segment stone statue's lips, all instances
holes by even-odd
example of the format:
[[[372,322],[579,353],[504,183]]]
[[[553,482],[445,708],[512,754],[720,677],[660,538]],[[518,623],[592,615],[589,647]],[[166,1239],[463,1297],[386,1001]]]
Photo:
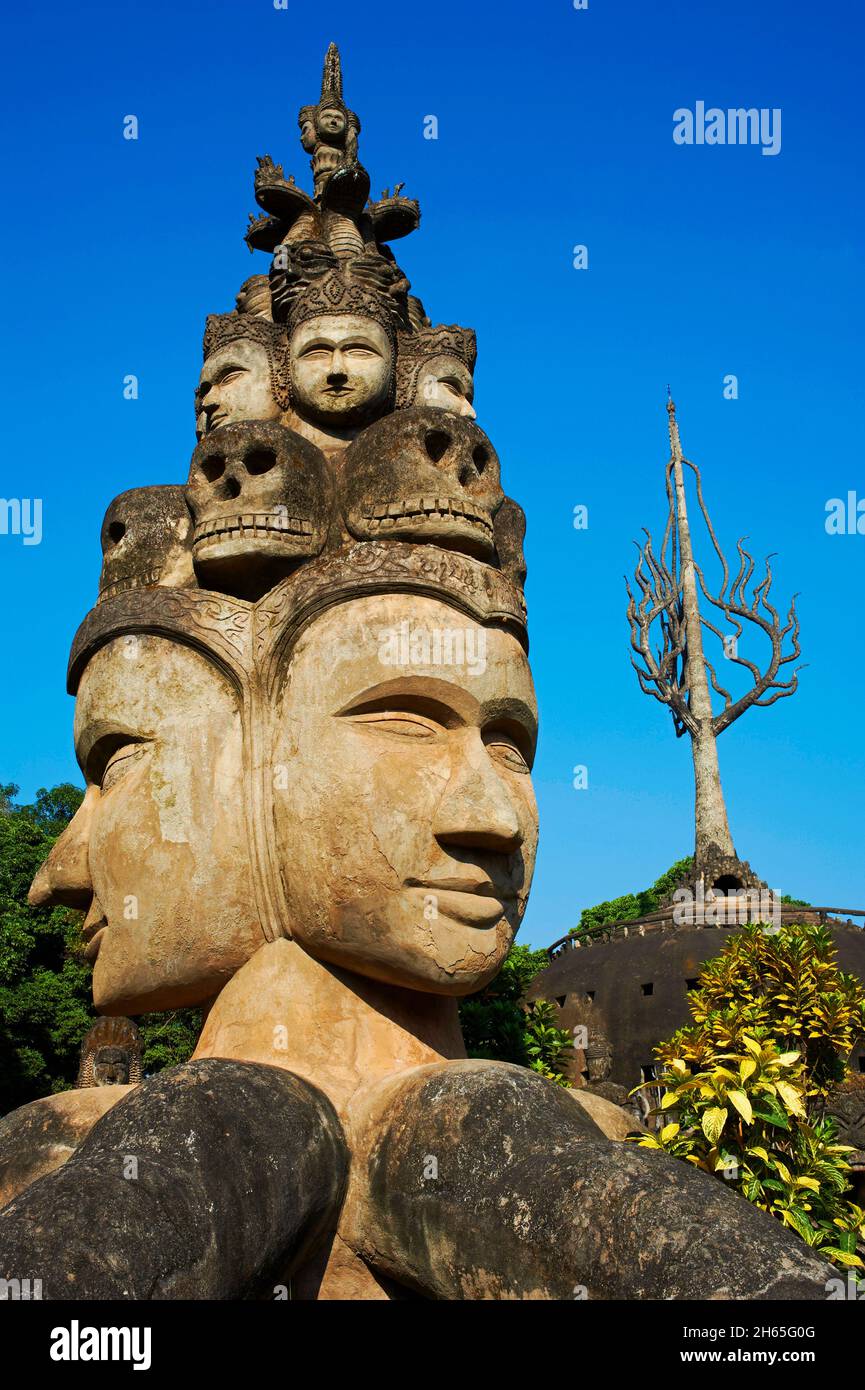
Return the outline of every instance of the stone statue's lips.
[[[426,898],[433,897],[436,911],[441,915],[474,926],[491,926],[500,921],[505,912],[506,903],[513,898],[513,894],[499,893],[487,877],[466,876],[462,877],[444,877],[427,881],[407,880],[405,886],[420,893]]]

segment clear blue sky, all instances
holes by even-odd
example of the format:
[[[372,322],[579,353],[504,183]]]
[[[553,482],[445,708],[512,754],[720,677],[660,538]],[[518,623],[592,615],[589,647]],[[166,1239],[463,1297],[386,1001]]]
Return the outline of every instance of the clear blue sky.
[[[296,139],[296,109],[317,97],[322,52],[332,38],[343,48],[347,100],[362,117],[361,153],[376,191],[401,179],[423,205],[422,231],[395,249],[433,318],[478,329],[477,407],[502,459],[506,486],[527,508],[531,640],[544,727],[536,773],[542,820],[541,854],[523,940],[545,945],[577,921],[582,906],[646,884],[693,846],[690,754],[661,707],[641,694],[629,665],[622,582],[640,526],[662,521],[666,382],[673,382],[686,451],[701,464],[717,530],[729,545],[747,531],[757,552],[778,551],[776,595],[800,590],[804,670],[796,697],[745,716],[719,742],[735,845],[771,885],[821,903],[865,907],[862,813],[865,761],[862,709],[864,536],[826,536],[825,501],[854,489],[863,498],[862,8],[856,3],[748,0],[682,5],[594,0],[581,12],[569,0],[351,4],[224,0],[66,5],[51,1],[4,14],[3,129],[3,440],[0,495],[44,499],[44,541],[37,547],[0,535],[6,669],[0,730],[0,779],[20,782],[23,794],[77,775],[64,673],[70,638],[96,593],[100,521],[109,499],[132,485],[184,480],[194,439],[191,401],[205,313],[230,308],[241,280],[268,264],[242,244],[257,153],[269,152],[307,185],[307,161]],[[675,146],[674,109],[705,105],[782,108],[782,152],[767,158],[755,147]],[[140,400],[123,401],[122,378],[140,377]],[[139,116],[140,140],[122,139],[124,115]],[[572,269],[574,244],[589,246],[589,270]],[[572,789],[573,765],[588,765],[589,789]],[[589,505],[589,530],[573,530],[576,503]],[[739,377],[739,400],[722,398],[726,373]],[[438,116],[439,140],[423,139],[423,117]]]

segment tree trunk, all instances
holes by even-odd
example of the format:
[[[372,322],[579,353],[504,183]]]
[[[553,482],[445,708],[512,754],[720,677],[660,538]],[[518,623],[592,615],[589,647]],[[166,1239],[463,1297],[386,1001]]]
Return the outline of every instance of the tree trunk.
[[[721,783],[715,736],[710,727],[707,733],[703,728],[692,736],[692,747],[695,783],[695,855],[698,868],[703,864],[708,846],[714,842],[725,855],[735,856]]]
[[[709,843],[715,843],[725,855],[735,855],[720,778],[710,690],[704,654],[696,575],[688,520],[681,451],[675,419],[671,415],[671,439],[673,450],[677,529],[679,543],[683,606],[687,632],[686,673],[689,690],[689,708],[699,726],[691,735],[695,778],[695,853],[697,865],[702,865]]]

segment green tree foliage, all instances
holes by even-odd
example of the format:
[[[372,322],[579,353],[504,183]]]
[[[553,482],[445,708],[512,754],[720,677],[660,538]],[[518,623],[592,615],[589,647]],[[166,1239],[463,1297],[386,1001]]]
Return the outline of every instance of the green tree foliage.
[[[548,965],[546,950],[533,950],[524,944],[511,947],[498,975],[481,991],[460,1001],[459,1013],[468,1056],[508,1062],[528,1067],[563,1085],[567,1084],[560,1073],[572,1045],[571,1035],[555,1026],[555,1009],[546,1001],[537,1001],[527,1006],[521,1002],[534,976]]]
[[[865,1270],[865,1211],[850,1200],[848,1147],[838,1144],[836,1122],[825,1115],[827,1101],[845,1078],[849,1053],[865,1031],[865,991],[855,977],[839,970],[832,935],[821,925],[790,925],[773,932],[756,923],[736,933],[720,956],[707,963],[687,1000],[693,1020],[655,1050],[661,1066],[656,1084],[664,1088],[660,1109],[668,1121],[657,1134],[637,1140],[643,1147],[660,1148],[730,1182],[741,1194],[794,1230],[802,1239],[839,1265]]]
[[[571,930],[570,934],[576,936],[591,929],[622,921],[634,920],[648,915],[658,909],[671,894],[682,876],[693,867],[693,855],[676,862],[649,888],[636,893],[630,893],[583,910],[579,924]]]
[[[25,901],[32,878],[84,795],[70,784],[38,792],[34,805],[20,806],[13,802],[19,788],[12,783],[0,788],[0,1113],[75,1082],[81,1039],[93,1020],[90,1002],[90,969],[79,953],[80,914],[64,908],[31,909]]]
[[[83,791],[69,783],[38,791],[33,805],[18,805],[15,784],[0,785],[0,1114],[45,1095],[70,1088],[77,1078],[81,1041],[96,1017],[91,998],[91,968],[81,955],[81,913],[65,908],[30,908],[26,896],[35,873],[82,801]],[[145,1016],[137,1020],[142,1034],[144,1072],[148,1074],[188,1059],[201,1027],[200,1010],[189,1009]]]

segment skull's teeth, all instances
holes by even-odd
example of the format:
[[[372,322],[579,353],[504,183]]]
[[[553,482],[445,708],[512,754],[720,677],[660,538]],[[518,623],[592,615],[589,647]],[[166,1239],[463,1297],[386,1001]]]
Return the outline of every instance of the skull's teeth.
[[[204,520],[196,526],[193,539],[196,544],[204,540],[236,533],[247,534],[252,538],[277,534],[287,536],[297,536],[312,537],[314,524],[307,518],[293,517],[280,513],[251,513]]]
[[[461,500],[450,498],[420,497],[394,502],[375,503],[363,513],[363,519],[372,529],[387,530],[398,521],[417,519],[426,520],[462,520],[491,532],[492,528],[489,516],[483,512],[468,506]]]

